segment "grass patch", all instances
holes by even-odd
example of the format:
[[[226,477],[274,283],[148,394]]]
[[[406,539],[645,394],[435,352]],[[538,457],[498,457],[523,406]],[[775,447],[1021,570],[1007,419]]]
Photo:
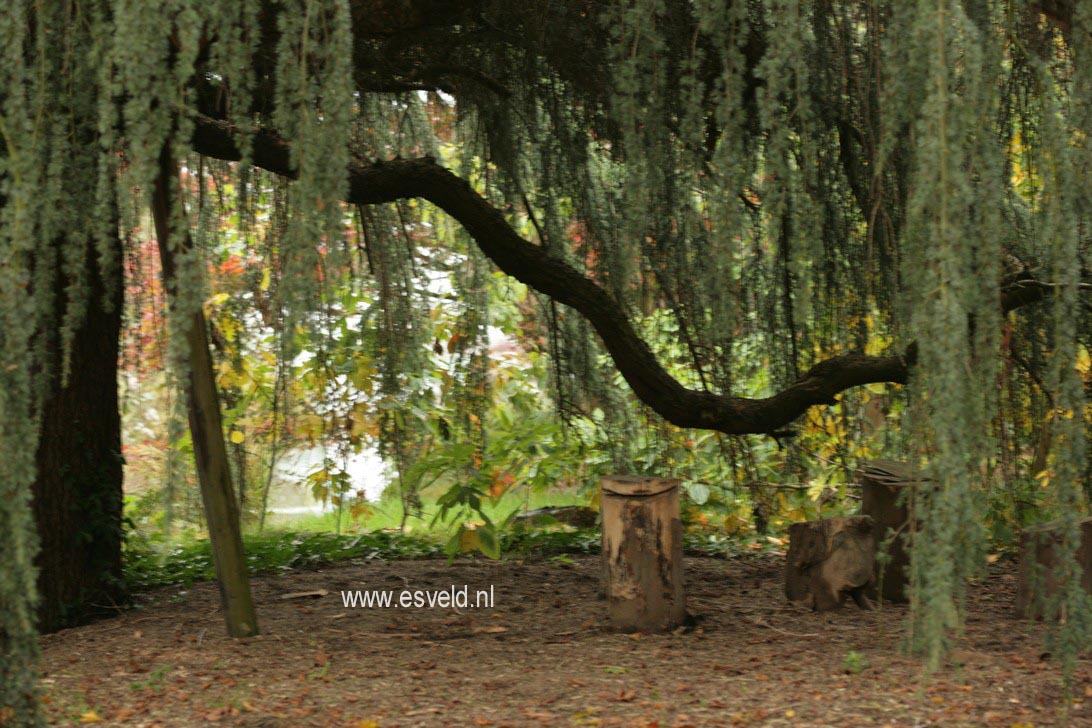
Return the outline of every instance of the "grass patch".
[[[354,519],[347,510],[322,514],[298,514],[269,517],[266,531],[245,533],[243,539],[250,574],[268,574],[353,559],[401,559],[446,558],[443,549],[458,516],[434,523],[435,500],[427,494],[422,516],[407,519],[405,532],[397,531],[402,518],[400,501],[388,498],[368,506],[365,512]],[[124,576],[131,591],[141,591],[169,585],[187,585],[216,579],[208,538],[186,533],[180,542],[170,545],[155,542],[155,537],[138,531],[131,533],[125,547]],[[568,555],[600,553],[599,529],[571,529],[553,526],[526,528],[518,526],[498,535],[502,558],[547,558]],[[726,558],[771,548],[771,543],[757,537],[733,536],[694,528],[683,535],[686,554]],[[547,506],[586,505],[586,498],[575,492],[509,493],[494,502],[487,500],[482,504],[490,518],[499,523],[515,510],[528,510]]]
[[[379,559],[415,559],[442,555],[442,546],[437,538],[382,532],[355,534],[288,532],[267,532],[244,536],[244,547],[250,574],[262,574],[314,566],[352,558]],[[197,581],[213,580],[215,576],[210,544],[206,538],[177,545],[162,553],[146,546],[131,544],[126,547],[124,570],[126,582],[133,591],[140,591],[167,585],[189,585]]]
[[[244,536],[244,549],[251,574],[265,574],[318,566],[348,559],[405,559],[444,558],[442,533],[405,534],[383,531],[351,534],[269,531]],[[170,585],[191,585],[195,582],[215,580],[210,544],[207,539],[196,539],[160,552],[145,544],[131,542],[125,547],[124,574],[129,588],[135,592]],[[545,558],[566,555],[600,553],[600,534],[598,529],[561,530],[560,529],[517,529],[501,534],[500,540],[503,558]],[[755,551],[754,540],[704,534],[685,534],[684,551],[689,555],[725,558]],[[760,550],[769,550],[768,544]]]
[[[370,502],[359,509],[360,515],[354,518],[350,507],[321,514],[268,514],[266,520],[266,526],[281,530],[324,532],[357,532],[400,528],[402,521],[402,505],[398,498],[385,498],[377,502]],[[525,491],[505,494],[496,500],[483,499],[483,509],[493,522],[501,522],[515,510],[530,510],[550,506],[587,505],[587,497],[575,491],[554,491],[544,492]],[[441,522],[432,523],[437,512],[435,493],[427,491],[422,494],[422,515],[406,518],[407,532],[447,532],[459,515],[451,514]]]

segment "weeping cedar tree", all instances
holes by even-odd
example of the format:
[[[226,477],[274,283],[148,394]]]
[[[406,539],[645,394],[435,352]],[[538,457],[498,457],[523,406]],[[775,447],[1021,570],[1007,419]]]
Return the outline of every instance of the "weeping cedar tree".
[[[910,384],[910,454],[931,478],[913,558],[913,638],[935,666],[960,617],[963,589],[982,563],[983,517],[993,479],[1001,338],[1037,333],[1046,339],[1035,377],[1051,391],[1052,448],[1045,506],[1063,519],[1068,553],[1053,610],[1066,661],[1087,644],[1091,609],[1074,573],[1078,518],[1088,507],[1086,394],[1075,362],[1090,347],[1089,264],[1090,199],[1081,185],[1092,171],[1092,9],[1089,2],[841,2],[653,0],[511,3],[500,0],[175,0],[165,5],[133,0],[13,0],[0,9],[0,261],[0,554],[0,717],[32,720],[35,713],[35,555],[43,544],[41,593],[49,601],[83,598],[55,590],[56,528],[70,502],[107,504],[84,514],[115,565],[120,475],[115,466],[88,482],[49,485],[70,447],[107,422],[111,434],[93,447],[98,464],[116,457],[112,370],[102,352],[114,351],[119,274],[118,236],[141,219],[163,153],[231,161],[242,196],[257,168],[285,178],[286,213],[276,241],[278,299],[286,326],[311,326],[323,300],[315,268],[337,269],[352,253],[342,202],[360,207],[363,237],[383,298],[384,389],[399,391],[423,342],[412,278],[400,275],[413,248],[397,238],[389,202],[423,199],[455,218],[480,252],[469,257],[479,272],[487,261],[541,293],[560,407],[614,396],[596,348],[602,346],[638,399],[670,423],[735,435],[785,432],[809,407],[833,404],[839,391],[876,381]],[[174,205],[175,230],[190,228],[185,209],[196,210],[196,246],[174,233],[173,347],[203,300],[201,252],[216,231],[192,201]],[[639,321],[658,307],[670,311],[684,354],[667,363],[641,338]],[[96,410],[69,422],[69,442],[50,435],[51,407],[68,387],[94,390]],[[768,369],[768,397],[740,397],[741,383],[760,366]],[[104,376],[95,383],[76,377],[93,350]],[[436,160],[453,141],[460,150],[458,175]],[[117,573],[112,565],[82,592],[89,595]],[[480,292],[479,274],[465,276],[465,296]],[[469,347],[485,335],[480,321],[468,331]],[[455,107],[454,122],[436,111]]]

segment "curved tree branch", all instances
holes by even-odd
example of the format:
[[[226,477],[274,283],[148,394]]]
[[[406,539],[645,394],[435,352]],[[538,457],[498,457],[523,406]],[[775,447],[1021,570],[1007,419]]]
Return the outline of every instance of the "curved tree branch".
[[[905,383],[918,354],[915,343],[904,354],[891,356],[848,354],[821,361],[781,391],[767,399],[734,397],[685,388],[664,369],[644,340],[638,335],[621,305],[600,286],[575,269],[517,234],[501,213],[462,179],[428,158],[351,164],[348,202],[362,206],[413,198],[427,199],[459,222],[496,267],[533,289],[575,309],[593,325],[620,372],[639,399],[676,426],[715,430],[729,434],[769,434],[792,422],[812,406],[834,404],[836,394],[853,387],[871,383]],[[219,159],[237,161],[242,158],[231,125],[199,115],[193,139],[195,152]],[[251,163],[273,173],[294,179],[288,143],[274,134],[260,129],[253,138]],[[1006,281],[1001,301],[1004,312],[1048,296],[1052,286],[1035,280],[1029,273],[1021,273]]]

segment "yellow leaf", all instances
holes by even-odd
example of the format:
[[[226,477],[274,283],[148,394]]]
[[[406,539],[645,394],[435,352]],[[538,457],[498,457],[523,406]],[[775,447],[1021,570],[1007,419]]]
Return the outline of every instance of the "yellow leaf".
[[[369,424],[367,415],[368,411],[368,406],[366,402],[360,402],[353,406],[350,416],[351,425],[350,426],[350,435],[355,438],[359,438],[367,434]]]
[[[225,339],[229,342],[233,342],[236,340],[239,329],[239,324],[233,319],[227,317],[223,317],[218,322],[219,328]]]
[[[374,720],[368,720],[362,719],[356,722],[356,728],[379,728],[379,723]]]
[[[480,534],[475,530],[464,530],[460,535],[460,550],[465,553],[476,551],[480,548],[481,542]]]
[[[217,378],[217,384],[222,389],[228,389],[232,388],[236,385],[238,378],[236,374],[232,371],[227,371],[220,374]]]
[[[723,527],[728,534],[737,534],[750,526],[750,522],[736,514],[729,514],[724,518]]]
[[[261,281],[260,282],[260,290],[264,292],[268,290],[271,284],[271,268],[267,266],[263,268]]]
[[[94,710],[90,710],[81,715],[79,721],[81,723],[98,723],[103,722],[103,718],[97,714]]]
[[[789,709],[785,711],[785,717],[788,718],[792,719],[796,715],[794,710],[793,709]]]
[[[594,509],[598,509],[600,505],[601,497],[600,489],[596,489],[588,505]]]
[[[231,441],[236,444],[241,444],[245,441],[245,436],[243,432],[239,430],[233,430],[230,435]]]

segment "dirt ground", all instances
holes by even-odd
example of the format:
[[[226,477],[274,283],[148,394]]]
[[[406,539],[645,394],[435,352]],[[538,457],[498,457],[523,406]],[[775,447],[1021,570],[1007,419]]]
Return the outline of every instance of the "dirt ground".
[[[1057,726],[1063,696],[1058,669],[1044,654],[1041,628],[1012,617],[1015,577],[1011,566],[1000,565],[973,593],[966,636],[959,640],[951,668],[922,686],[919,663],[899,653],[906,613],[904,606],[863,613],[854,607],[820,615],[789,606],[782,595],[781,557],[756,555],[732,560],[687,558],[689,609],[702,617],[692,632],[662,635],[624,635],[604,629],[605,602],[598,598],[598,559],[587,556],[566,560],[352,562],[253,580],[263,634],[238,642],[225,638],[215,584],[148,594],[142,606],[111,620],[43,637],[43,669],[50,719],[59,725],[86,722],[139,726],[476,726],[573,725],[668,726],[707,725],[790,726]],[[452,585],[494,590],[494,609],[346,609],[340,590],[448,589]],[[1092,726],[1092,657],[1080,660],[1069,726]],[[323,590],[326,596],[281,598],[292,593]]]

